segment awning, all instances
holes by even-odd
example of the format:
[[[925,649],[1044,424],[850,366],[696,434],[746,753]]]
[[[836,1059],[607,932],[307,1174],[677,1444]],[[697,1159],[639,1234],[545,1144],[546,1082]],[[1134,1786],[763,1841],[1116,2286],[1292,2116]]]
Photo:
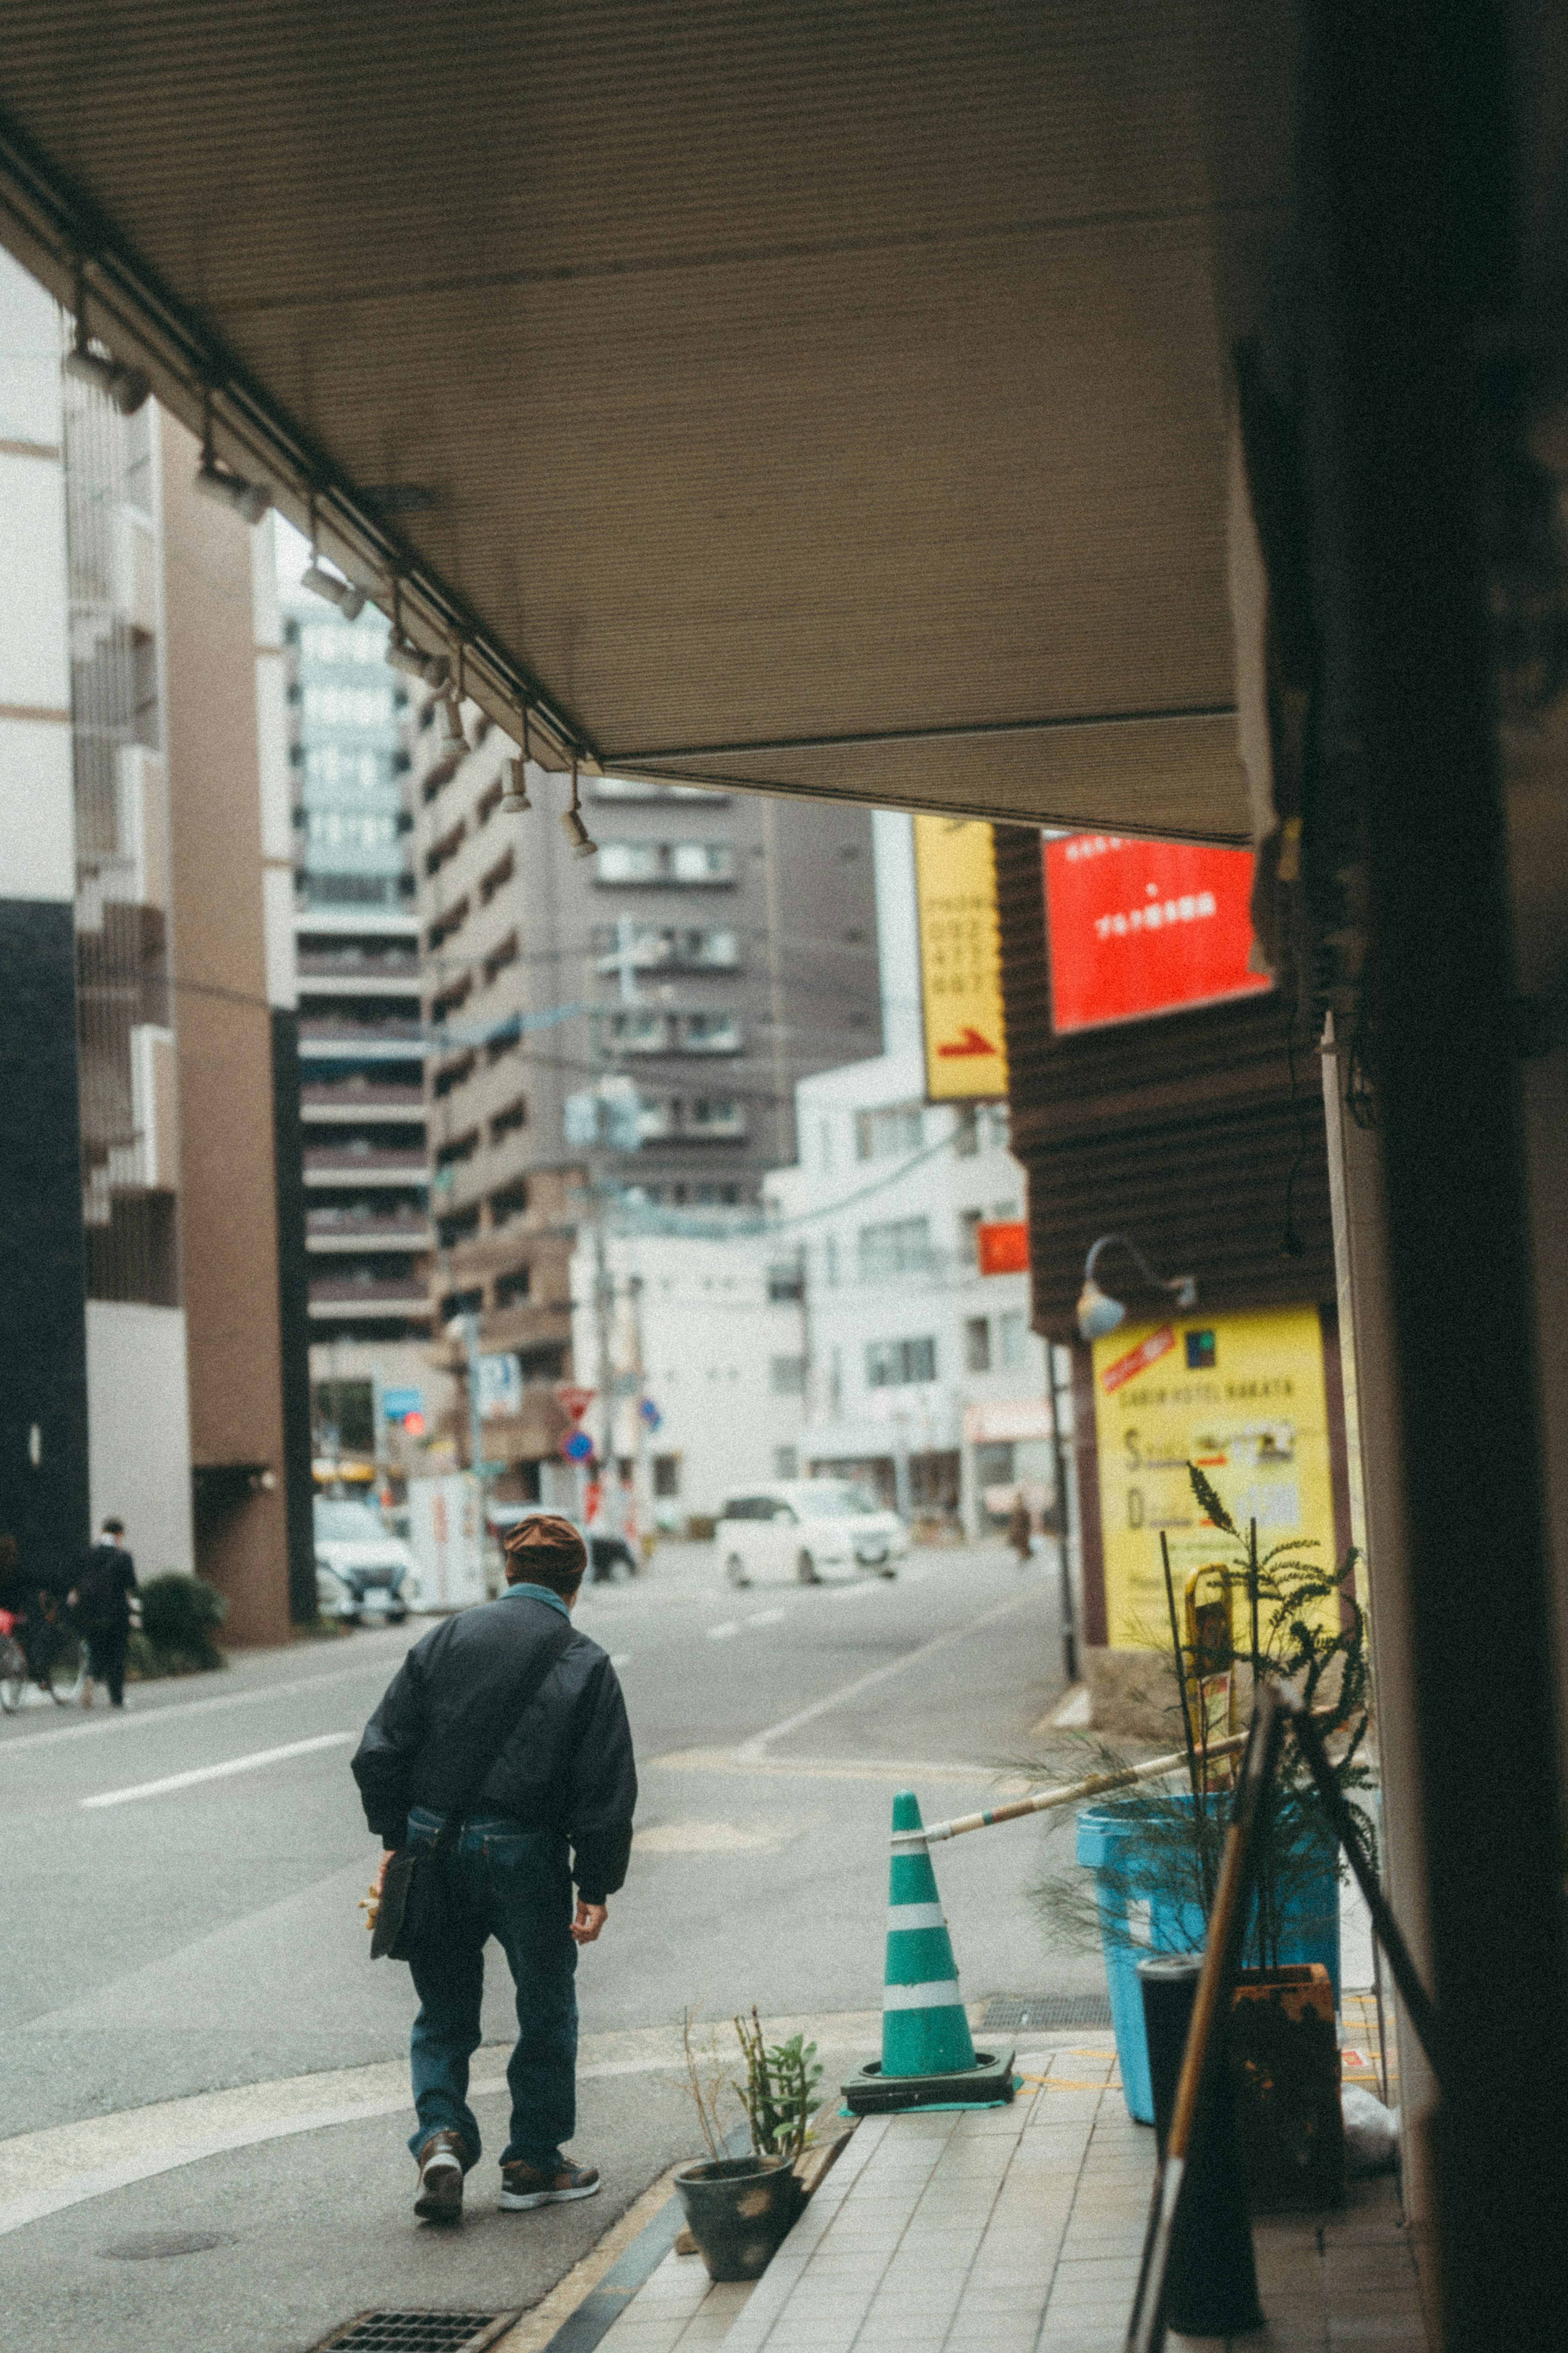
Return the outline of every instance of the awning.
[[[68,303],[80,265],[90,327],[195,428],[210,406],[219,459],[273,484],[281,508],[303,525],[312,485],[324,547],[381,593],[397,569],[411,632],[431,648],[464,638],[468,688],[515,736],[524,694],[548,746],[614,770],[1024,819],[1245,838],[1225,555],[1226,353],[1237,289],[1279,231],[1289,199],[1289,10],[1084,0],[771,6],[733,0],[483,0],[454,9],[248,0],[11,0],[0,67],[0,237]]]

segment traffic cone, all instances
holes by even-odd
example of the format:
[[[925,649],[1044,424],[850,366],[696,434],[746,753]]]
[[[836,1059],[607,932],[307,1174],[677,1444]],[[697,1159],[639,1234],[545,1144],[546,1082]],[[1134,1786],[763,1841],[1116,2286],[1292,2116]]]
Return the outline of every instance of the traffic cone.
[[[1013,2053],[976,2052],[962,2000],[951,1938],[940,1899],[917,1798],[907,1790],[894,1799],[885,1974],[881,2060],[860,2070],[841,2087],[851,2112],[869,2113],[926,2105],[994,2104],[1013,2097]]]
[[[974,2067],[975,2052],[959,1988],[956,1965],[915,1794],[903,1791],[894,1798],[883,2013],[882,2074],[891,2078],[946,2073]]]

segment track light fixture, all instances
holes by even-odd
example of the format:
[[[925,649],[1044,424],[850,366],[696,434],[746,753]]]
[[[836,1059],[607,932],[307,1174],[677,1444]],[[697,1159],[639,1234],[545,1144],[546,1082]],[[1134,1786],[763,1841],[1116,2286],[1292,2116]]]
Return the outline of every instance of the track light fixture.
[[[572,762],[571,774],[572,797],[568,810],[562,815],[560,822],[574,854],[581,859],[596,855],[598,845],[590,838],[581,814],[577,760],[574,754]]]
[[[300,586],[337,607],[345,620],[351,622],[358,618],[367,601],[367,592],[362,586],[323,568],[319,551],[315,495],[311,493],[309,501],[311,561],[300,579]]]
[[[466,756],[469,749],[463,724],[462,708],[464,697],[464,648],[459,641],[457,656],[457,674],[455,683],[447,689],[442,699],[442,723],[441,744],[445,756],[459,758]]]
[[[498,806],[498,813],[510,815],[526,813],[532,806],[528,797],[526,773],[530,755],[528,707],[525,702],[521,708],[521,755],[505,763],[503,772],[503,792]]]
[[[346,621],[356,619],[367,602],[367,593],[358,586],[325,570],[318,561],[313,560],[300,578],[300,586],[336,606]]]
[[[226,505],[248,524],[255,525],[262,520],[271,506],[271,491],[266,485],[253,482],[216,461],[212,444],[211,402],[208,395],[205,406],[202,459],[194,484],[197,491],[217,502]]]
[[[86,315],[84,271],[77,267],[74,344],[63,364],[66,374],[101,389],[121,414],[128,417],[137,413],[151,396],[151,382],[142,369],[114,360],[113,356],[91,351]]]
[[[449,667],[444,657],[426,655],[407,636],[401,623],[401,585],[395,578],[393,583],[394,607],[391,630],[384,658],[389,665],[408,675],[417,678],[438,691],[446,685]]]

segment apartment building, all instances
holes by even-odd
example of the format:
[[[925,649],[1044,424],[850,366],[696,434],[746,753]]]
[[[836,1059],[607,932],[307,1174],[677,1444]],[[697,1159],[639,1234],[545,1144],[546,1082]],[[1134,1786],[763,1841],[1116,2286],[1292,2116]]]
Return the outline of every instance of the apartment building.
[[[430,1054],[427,1092],[437,1248],[437,1324],[476,1313],[480,1351],[517,1356],[521,1411],[486,1425],[485,1445],[508,1472],[498,1492],[535,1493],[541,1464],[553,1460],[562,1426],[552,1390],[573,1370],[570,1259],[574,1237],[604,1199],[625,1197],[669,1213],[732,1212],[758,1204],[765,1170],[794,1155],[795,1086],[803,1074],[875,1050],[880,1038],[870,817],[863,810],[605,778],[582,780],[581,823],[591,854],[564,828],[570,780],[529,765],[527,813],[501,810],[510,744],[468,711],[463,749],[447,740],[446,704],[426,698],[410,727],[427,1022],[449,1042]],[[467,1344],[452,1341],[448,1362],[460,1371]]]
[[[425,1353],[429,1325],[428,1264],[433,1238],[428,1217],[419,942],[406,779],[405,681],[384,663],[385,625],[374,612],[350,618],[298,584],[310,550],[290,532],[280,549],[294,839],[293,926],[300,1014],[300,1112],[313,1419],[319,1451],[388,1456],[394,1472],[404,1468],[401,1421],[413,1400],[423,1417],[433,1376]]]
[[[907,1515],[978,1536],[1004,1523],[1019,1492],[1037,1516],[1055,1501],[1055,1448],[1046,1344],[1031,1332],[1027,1273],[983,1275],[976,1246],[979,1227],[1024,1217],[1025,1177],[1010,1151],[1005,1106],[926,1104],[923,1056],[910,1050],[814,1077],[798,1089],[802,1161],[769,1180],[777,1250],[794,1241],[804,1294],[803,1424],[796,1445],[810,1472],[860,1478]]]
[[[239,517],[196,493],[197,445],[146,399],[126,417],[99,381],[61,368],[73,339],[53,300],[11,261],[0,260],[0,934],[7,1018],[2,1039],[0,1285],[7,1320],[7,1394],[0,1462],[0,1531],[16,1535],[27,1568],[68,1577],[92,1517],[121,1514],[145,1571],[196,1569],[226,1593],[234,1640],[282,1641],[310,1572],[310,1554],[291,1564],[274,1116],[276,1016],[288,1024],[288,942],[268,921],[289,859],[286,799],[269,788],[283,768],[254,575],[258,552]]]

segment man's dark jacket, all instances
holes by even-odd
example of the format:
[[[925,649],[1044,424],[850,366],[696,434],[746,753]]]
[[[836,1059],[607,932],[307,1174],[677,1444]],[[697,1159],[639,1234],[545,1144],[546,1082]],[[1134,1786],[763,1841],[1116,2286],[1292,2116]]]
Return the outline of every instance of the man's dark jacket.
[[[530,1704],[519,1714],[512,1696],[527,1678],[530,1660],[562,1620],[550,1602],[520,1593],[447,1618],[414,1647],[371,1718],[353,1763],[369,1825],[389,1849],[405,1841],[407,1812],[416,1806],[443,1815],[460,1803],[486,1754],[498,1755],[468,1812],[509,1817],[526,1828],[557,1828],[569,1836],[574,1853],[574,1874],[582,1901],[600,1904],[625,1883],[637,1792],[631,1735],[619,1683],[605,1651],[577,1629]]]
[[[78,1597],[76,1617],[84,1632],[105,1639],[129,1634],[131,1620],[131,1596],[139,1589],[132,1555],[106,1535],[89,1549],[73,1588]]]

